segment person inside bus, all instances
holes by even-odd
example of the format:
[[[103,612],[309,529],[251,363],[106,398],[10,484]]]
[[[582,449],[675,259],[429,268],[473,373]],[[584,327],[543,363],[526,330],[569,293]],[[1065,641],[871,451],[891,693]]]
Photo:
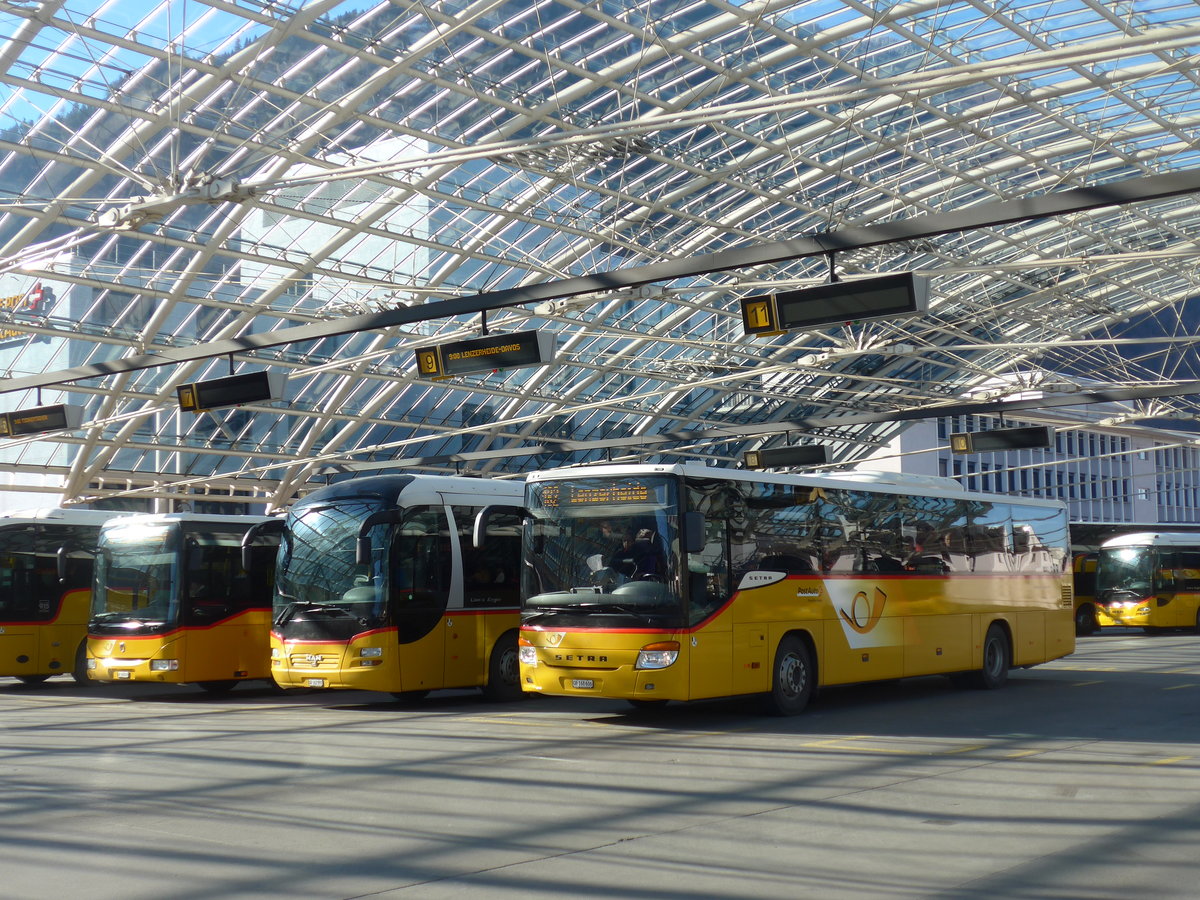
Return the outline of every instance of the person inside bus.
[[[621,575],[627,577],[632,577],[637,570],[637,559],[634,547],[634,536],[631,528],[627,526],[615,526],[608,522],[604,522],[601,527],[603,535],[613,541],[608,551],[603,558],[604,565]]]

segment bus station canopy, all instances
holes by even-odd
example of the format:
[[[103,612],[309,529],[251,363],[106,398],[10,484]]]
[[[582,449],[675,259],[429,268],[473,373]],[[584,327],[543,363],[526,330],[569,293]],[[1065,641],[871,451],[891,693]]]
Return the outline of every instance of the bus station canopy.
[[[1040,423],[1039,410],[1120,401],[1119,423],[1138,428],[1184,427],[1196,417],[1197,232],[1200,228],[1200,6],[1181,0],[683,2],[228,0],[0,0],[0,410],[81,405],[81,427],[4,440],[0,454],[6,479],[54,478],[69,502],[105,497],[223,496],[279,506],[314,484],[381,467],[497,475],[600,459],[738,461],[745,450],[801,441],[827,444],[831,462],[848,465],[880,450],[911,422],[964,409],[1020,409],[1020,422]],[[746,334],[742,301],[892,273],[914,273],[929,284],[929,306],[914,314],[832,322],[765,335]],[[281,374],[282,397],[195,412],[179,408],[180,387],[260,370]],[[451,375],[423,368],[421,351],[455,345],[500,364]],[[530,362],[478,348],[516,346],[529,333],[551,352]]]

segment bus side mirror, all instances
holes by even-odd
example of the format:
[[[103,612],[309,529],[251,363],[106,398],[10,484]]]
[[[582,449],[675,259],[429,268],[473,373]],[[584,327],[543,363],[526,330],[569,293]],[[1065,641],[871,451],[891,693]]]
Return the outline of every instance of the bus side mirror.
[[[369,536],[360,534],[356,541],[356,552],[355,561],[357,565],[369,565],[371,562],[371,542]]]
[[[689,511],[684,514],[683,542],[685,553],[699,553],[705,548],[705,519],[703,514],[697,511]]]
[[[66,546],[60,546],[57,551],[56,558],[56,562],[57,576],[60,584],[65,584],[67,571],[67,556],[68,552]]]

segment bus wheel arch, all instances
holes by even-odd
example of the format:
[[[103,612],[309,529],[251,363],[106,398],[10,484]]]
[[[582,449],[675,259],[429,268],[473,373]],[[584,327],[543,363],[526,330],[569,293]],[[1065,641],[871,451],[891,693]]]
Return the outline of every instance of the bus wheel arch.
[[[500,636],[493,646],[488,658],[487,682],[481,689],[485,699],[498,702],[520,699],[523,695],[520,679],[518,648],[518,634],[516,629],[511,629]]]
[[[770,713],[781,716],[796,715],[803,711],[815,693],[817,682],[817,657],[811,637],[804,631],[791,631],[782,636],[777,646],[772,665],[772,680],[771,689],[767,696],[767,708]]]

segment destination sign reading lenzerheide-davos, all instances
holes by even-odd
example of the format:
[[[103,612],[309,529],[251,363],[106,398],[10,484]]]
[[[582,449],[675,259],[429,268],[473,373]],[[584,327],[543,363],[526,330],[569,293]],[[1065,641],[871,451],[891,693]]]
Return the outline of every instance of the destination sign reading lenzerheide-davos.
[[[545,364],[553,361],[555,346],[554,334],[547,332],[527,331],[508,334],[499,334],[434,346],[419,348],[414,351],[418,373],[423,377],[441,378],[489,372],[494,370]]]

